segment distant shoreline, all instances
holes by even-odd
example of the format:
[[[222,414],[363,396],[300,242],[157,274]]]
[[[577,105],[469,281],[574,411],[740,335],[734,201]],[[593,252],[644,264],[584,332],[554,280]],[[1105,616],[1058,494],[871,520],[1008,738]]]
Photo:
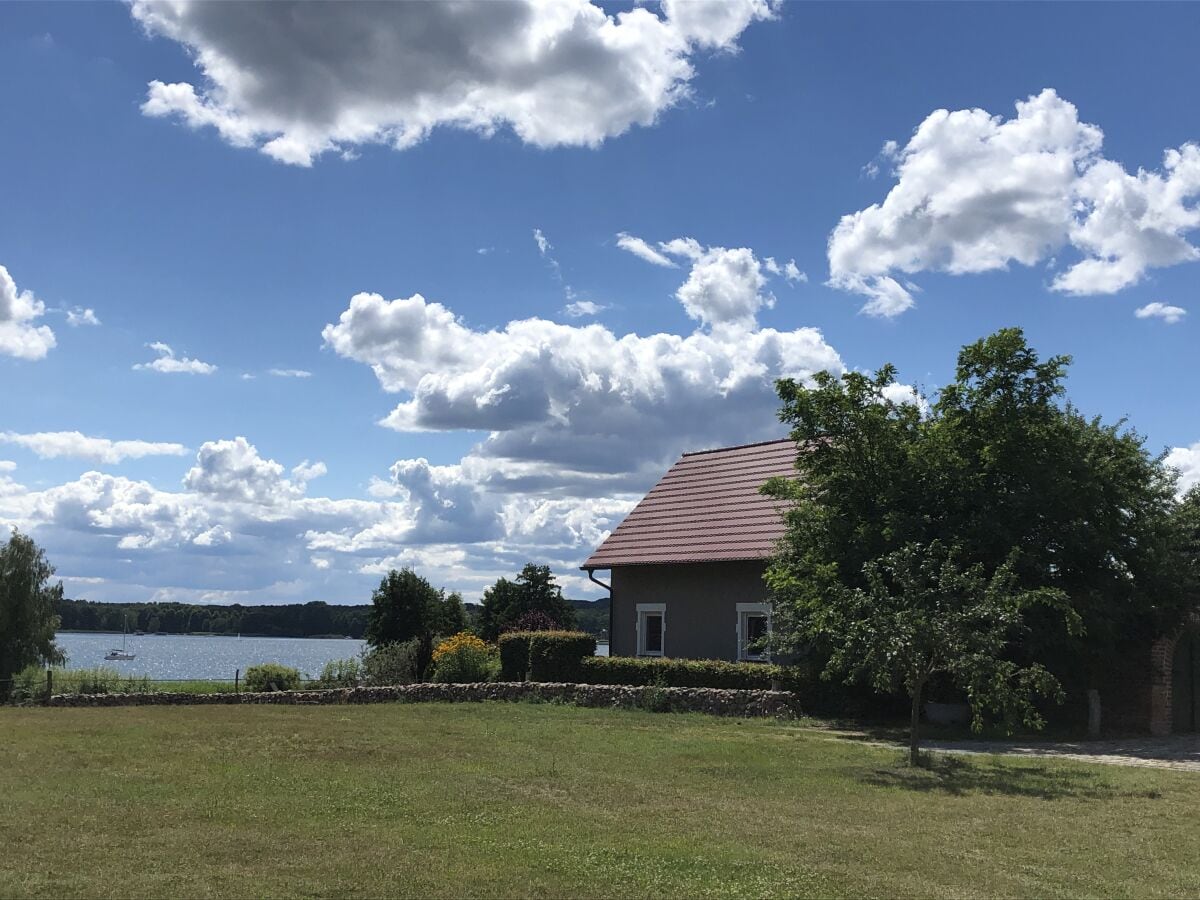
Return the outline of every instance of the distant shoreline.
[[[145,632],[140,635],[130,631],[129,636],[150,637],[175,637],[186,636],[209,637],[239,637],[262,639],[301,640],[364,640],[344,635],[332,635],[328,634],[295,636],[229,632]],[[97,634],[122,635],[122,631],[81,629],[58,629],[55,634]]]

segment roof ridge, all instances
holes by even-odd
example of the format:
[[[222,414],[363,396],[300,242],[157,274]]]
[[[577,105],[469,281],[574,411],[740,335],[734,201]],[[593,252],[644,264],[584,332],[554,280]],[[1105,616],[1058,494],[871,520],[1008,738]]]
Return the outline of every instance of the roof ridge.
[[[687,457],[705,454],[711,454],[776,444],[785,443],[796,443],[793,439],[789,437],[784,438],[755,442],[739,445],[684,452],[682,456]]]

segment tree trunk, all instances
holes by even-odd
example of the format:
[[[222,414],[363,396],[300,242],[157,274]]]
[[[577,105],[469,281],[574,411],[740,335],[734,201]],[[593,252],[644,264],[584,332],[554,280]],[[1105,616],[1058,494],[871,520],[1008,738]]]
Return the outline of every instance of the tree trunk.
[[[911,691],[912,705],[911,709],[910,732],[909,761],[911,766],[920,766],[919,742],[919,728],[921,708],[921,700],[923,691],[924,679],[916,683]]]

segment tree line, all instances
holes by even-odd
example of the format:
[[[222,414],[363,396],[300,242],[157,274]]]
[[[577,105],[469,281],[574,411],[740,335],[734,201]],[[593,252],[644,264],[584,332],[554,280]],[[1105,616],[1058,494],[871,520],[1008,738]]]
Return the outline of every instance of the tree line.
[[[61,631],[121,631],[126,621],[130,631],[175,634],[255,635],[277,637],[335,637],[366,638],[373,604],[341,605],[316,601],[300,604],[264,605],[222,605],[169,602],[97,602],[59,597],[55,603]],[[460,594],[437,591],[422,578],[424,586],[448,602],[447,608],[455,611],[435,629],[440,635],[466,629],[491,634],[502,625],[508,625],[509,608],[545,610],[555,625],[577,627],[599,637],[606,636],[608,625],[608,600],[584,601],[563,599],[548,568],[529,563],[515,579],[502,578],[484,592],[483,604],[464,603]],[[376,592],[395,593],[402,579],[413,575],[409,569],[387,574]]]
[[[364,638],[370,607],[366,605],[332,605],[319,600],[307,603],[262,606],[185,604],[176,602],[106,603],[64,598],[57,601],[57,611],[61,630],[95,631],[121,631],[126,621],[130,631],[177,634],[200,633],[224,635],[240,634],[279,637],[313,637],[328,636]]]

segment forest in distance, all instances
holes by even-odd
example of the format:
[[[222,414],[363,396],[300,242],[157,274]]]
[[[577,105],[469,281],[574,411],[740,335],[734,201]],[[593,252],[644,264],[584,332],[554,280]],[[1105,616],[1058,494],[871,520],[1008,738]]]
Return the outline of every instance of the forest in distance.
[[[60,630],[120,632],[127,625],[130,632],[295,637],[364,638],[371,605],[341,605],[315,601],[302,604],[262,605],[240,605],[189,604],[173,602],[112,603],[63,598],[59,603]],[[607,637],[609,599],[573,601],[579,629],[599,637]],[[465,607],[469,623],[473,623],[481,609],[478,605],[467,603]]]

